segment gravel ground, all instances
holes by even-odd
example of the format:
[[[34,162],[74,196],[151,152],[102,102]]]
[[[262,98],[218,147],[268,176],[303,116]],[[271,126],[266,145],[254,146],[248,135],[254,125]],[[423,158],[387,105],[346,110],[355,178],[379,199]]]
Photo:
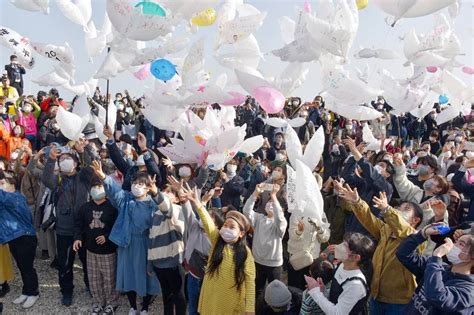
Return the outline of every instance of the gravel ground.
[[[10,292],[3,298],[0,301],[4,303],[2,315],[19,314],[90,314],[92,299],[85,290],[85,286],[82,280],[82,266],[77,258],[74,267],[74,286],[75,284],[73,305],[69,307],[62,306],[60,302],[61,295],[59,289],[57,270],[50,267],[50,260],[45,260],[35,259],[35,266],[39,279],[40,298],[31,309],[25,310],[20,305],[16,305],[11,302],[21,294],[22,283],[20,275],[13,261],[15,272],[15,278],[10,285]],[[161,297],[156,297],[149,310],[149,314],[163,314]],[[120,305],[115,314],[128,314],[129,306],[126,296],[121,296],[120,301]]]

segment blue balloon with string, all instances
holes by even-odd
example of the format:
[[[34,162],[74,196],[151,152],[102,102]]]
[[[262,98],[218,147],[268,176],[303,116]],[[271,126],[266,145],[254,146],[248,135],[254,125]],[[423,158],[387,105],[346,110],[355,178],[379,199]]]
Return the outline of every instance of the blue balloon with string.
[[[448,103],[449,99],[444,93],[443,95],[439,95],[439,102],[440,104],[444,104]]]
[[[176,73],[176,66],[168,60],[164,59],[159,59],[154,61],[153,61],[150,66],[150,71],[154,77],[158,79],[163,81],[167,81],[173,78]]]

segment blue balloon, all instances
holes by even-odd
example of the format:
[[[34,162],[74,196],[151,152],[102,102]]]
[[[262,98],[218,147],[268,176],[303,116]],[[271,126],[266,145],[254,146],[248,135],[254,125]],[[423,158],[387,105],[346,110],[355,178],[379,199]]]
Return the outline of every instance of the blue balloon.
[[[163,81],[167,81],[174,77],[176,73],[176,66],[169,61],[165,59],[158,59],[151,63],[150,67],[150,71],[153,75],[156,78]]]
[[[444,104],[448,103],[449,100],[447,96],[445,95],[440,95],[439,98],[439,102],[440,104]]]

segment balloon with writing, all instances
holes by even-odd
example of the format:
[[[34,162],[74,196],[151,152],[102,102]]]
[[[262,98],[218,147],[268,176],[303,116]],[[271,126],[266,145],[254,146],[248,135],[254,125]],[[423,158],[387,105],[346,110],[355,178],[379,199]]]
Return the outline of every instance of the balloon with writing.
[[[135,5],[135,8],[140,7],[142,8],[142,13],[145,15],[151,15],[166,16],[166,12],[165,11],[159,4],[152,2],[147,1],[143,1],[138,3]]]
[[[29,69],[33,68],[35,62],[30,44],[28,38],[22,36],[15,31],[9,28],[0,25],[0,44],[13,51],[18,58],[20,64]]]
[[[444,104],[448,103],[449,100],[447,96],[445,95],[440,95],[439,98],[439,102],[440,104]]]
[[[169,61],[165,59],[158,59],[151,63],[150,67],[150,71],[153,75],[156,78],[160,80],[165,81],[172,79],[176,73],[176,66]]]
[[[215,9],[211,8],[209,8],[199,13],[191,19],[192,24],[200,26],[208,26],[212,25],[216,21],[217,15]]]

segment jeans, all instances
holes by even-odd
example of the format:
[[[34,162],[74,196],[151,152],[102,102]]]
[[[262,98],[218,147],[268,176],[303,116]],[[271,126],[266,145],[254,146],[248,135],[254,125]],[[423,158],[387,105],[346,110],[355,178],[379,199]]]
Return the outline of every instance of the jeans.
[[[373,315],[396,315],[403,314],[406,306],[408,305],[406,304],[392,304],[380,302],[371,298],[370,301],[370,314]]]
[[[271,282],[276,279],[278,280],[282,280],[282,266],[274,267],[265,266],[257,263],[255,263],[256,271],[256,281],[255,279],[256,286],[255,288],[257,296],[258,297],[265,287],[266,282],[270,283]]]
[[[9,242],[10,251],[20,271],[21,276],[23,284],[22,294],[28,296],[35,296],[39,294],[38,289],[38,277],[36,271],[34,267],[34,261],[36,250],[37,244],[37,240],[36,236],[22,236]]]
[[[162,295],[164,307],[164,315],[186,315],[186,301],[184,293],[184,278],[185,272],[181,264],[177,266],[172,268],[158,268],[154,267],[154,270],[158,278],[162,291]]]
[[[57,235],[57,241],[58,269],[60,290],[63,295],[72,295],[74,287],[73,280],[73,266],[76,252],[72,250],[73,242],[73,236]],[[89,287],[87,271],[86,260],[86,251],[82,246],[78,252],[83,268],[83,279],[85,284],[87,288]]]
[[[194,277],[191,273],[187,273],[187,283],[188,305],[188,311],[189,315],[197,315],[198,313],[198,307],[199,299],[202,283],[202,279],[201,279]]]

